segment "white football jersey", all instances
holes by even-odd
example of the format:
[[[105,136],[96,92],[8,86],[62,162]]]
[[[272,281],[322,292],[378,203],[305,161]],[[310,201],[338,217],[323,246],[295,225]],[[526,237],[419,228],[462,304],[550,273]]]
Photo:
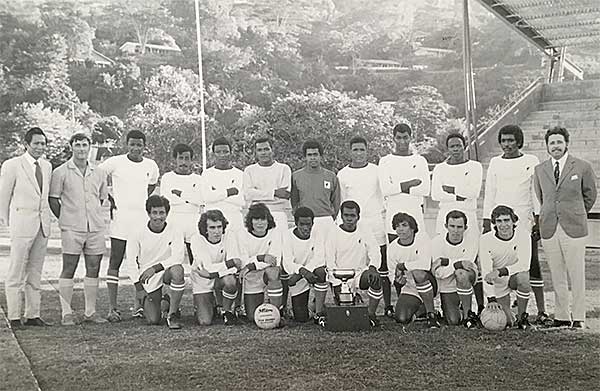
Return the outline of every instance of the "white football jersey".
[[[307,239],[299,239],[294,233],[295,227],[286,232],[284,239],[284,250],[283,267],[288,274],[297,274],[302,266],[308,270],[312,271],[317,268],[325,265],[325,243],[323,237],[317,238],[313,235]]]

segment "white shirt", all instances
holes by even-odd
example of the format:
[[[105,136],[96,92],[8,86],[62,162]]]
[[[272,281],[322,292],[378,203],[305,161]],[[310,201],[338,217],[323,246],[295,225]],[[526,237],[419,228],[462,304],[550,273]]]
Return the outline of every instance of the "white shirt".
[[[149,268],[160,263],[165,270],[174,265],[183,263],[184,255],[184,238],[182,233],[173,225],[167,223],[165,229],[159,233],[152,232],[145,223],[128,238],[126,248],[127,260],[130,262],[135,262],[138,275],[137,281],[142,273]]]
[[[231,274],[235,274],[237,270],[235,267],[227,268],[225,261],[227,260],[228,248],[228,243],[225,237],[218,243],[212,243],[199,233],[195,233],[191,239],[191,248],[194,259],[192,266],[192,269],[198,269],[207,271],[209,273],[218,273],[220,277]]]
[[[269,254],[273,256],[277,259],[277,265],[280,265],[282,256],[283,248],[282,237],[279,230],[275,229],[268,230],[266,235],[262,237],[257,237],[244,229],[238,231],[237,238],[237,245],[231,247],[238,253],[232,255],[230,258],[240,258],[243,266],[253,263],[258,271],[264,269],[272,265],[258,260],[256,256],[261,255]]]
[[[202,189],[203,185],[201,176],[194,173],[187,175],[181,175],[171,171],[164,174],[161,179],[160,190],[160,194],[169,200],[171,208],[170,213],[175,213],[198,214],[203,203],[202,194]],[[172,193],[172,189],[181,191],[180,197]]]
[[[370,265],[380,269],[381,261],[380,249],[371,232],[364,230],[359,227],[353,232],[347,232],[338,226],[332,231],[327,241],[326,255],[327,259],[327,266],[330,272],[336,269],[352,269],[356,271],[366,270]]]
[[[274,161],[272,165],[268,166],[262,166],[257,163],[247,166],[244,171],[243,184],[243,195],[250,204],[260,202],[265,203],[269,208],[271,212],[280,212],[291,207],[290,201],[285,199],[278,198],[274,196],[274,191],[279,188],[285,188],[291,192],[291,168],[285,164]]]
[[[294,234],[295,227],[286,232],[284,239],[284,250],[283,267],[288,274],[298,274],[301,267],[303,267],[310,271],[325,265],[325,243],[323,238],[316,238],[313,234],[307,239],[301,239]]]
[[[432,255],[433,262],[440,258],[448,258],[450,263],[446,266],[440,266],[434,271],[435,277],[442,279],[449,277],[454,273],[454,263],[458,261],[469,261],[475,263],[479,248],[479,238],[478,231],[472,230],[466,231],[462,241],[457,244],[450,243],[447,238],[447,232],[438,235],[431,241]]]
[[[451,165],[446,162],[439,163],[434,167],[432,179],[431,194],[432,199],[440,202],[439,209],[446,211],[454,210],[467,211],[475,211],[477,208],[477,200],[481,191],[482,181],[482,167],[481,163],[469,160],[461,164]],[[441,189],[443,185],[455,187],[454,194],[449,193]],[[456,197],[457,195],[467,199],[463,201],[457,201]],[[476,222],[468,222],[471,224],[476,224]]]
[[[491,218],[491,213],[494,208],[499,205],[505,205],[513,208],[519,217],[520,221],[531,219],[530,213],[539,214],[540,209],[540,205],[534,193],[533,184],[534,167],[540,163],[536,155],[524,154],[517,158],[505,159],[500,156],[492,157],[487,171],[484,200],[483,218]]]
[[[229,169],[225,170],[218,169],[214,167],[209,167],[202,175],[204,183],[204,196],[206,204],[205,210],[219,209],[227,215],[224,211],[233,211],[240,212],[245,205],[245,201],[243,195],[243,172],[237,168],[233,167]],[[227,189],[233,187],[238,189],[238,194],[234,196],[227,196]]]
[[[136,210],[145,212],[145,203],[148,196],[148,186],[156,184],[159,176],[159,169],[157,165],[153,160],[145,158],[140,162],[133,162],[124,153],[123,155],[114,156],[101,163],[99,167],[112,177],[112,191],[116,206],[122,210]]]
[[[568,152],[567,152],[558,160],[553,159],[555,158],[551,158],[552,160],[552,170],[554,170],[557,162],[558,162],[559,166],[559,179],[561,174],[562,175],[563,170],[568,156]]]
[[[348,200],[353,200],[357,202],[361,209],[361,216],[381,216],[384,209],[383,204],[383,197],[379,183],[378,176],[378,166],[369,162],[365,167],[355,168],[348,166],[341,169],[337,174],[340,186],[341,196],[341,202]]]
[[[25,155],[25,158],[29,164],[31,169],[31,171],[35,179],[36,162],[38,162],[38,160],[34,159],[32,155],[27,152],[23,155]],[[41,166],[40,167],[41,169]]]

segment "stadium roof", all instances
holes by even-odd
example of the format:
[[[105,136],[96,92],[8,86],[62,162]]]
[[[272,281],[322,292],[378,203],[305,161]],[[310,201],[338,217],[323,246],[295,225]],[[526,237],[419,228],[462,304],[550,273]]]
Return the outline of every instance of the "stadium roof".
[[[600,0],[478,0],[482,5],[507,23],[514,29],[523,35],[532,43],[549,54],[556,54],[562,47],[589,46],[600,48]]]

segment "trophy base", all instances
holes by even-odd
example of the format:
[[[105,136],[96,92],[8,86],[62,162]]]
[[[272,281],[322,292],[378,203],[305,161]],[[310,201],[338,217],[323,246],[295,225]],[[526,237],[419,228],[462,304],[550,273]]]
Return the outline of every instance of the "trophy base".
[[[367,305],[338,306],[332,305],[326,307],[327,322],[326,323],[326,330],[333,331],[366,331],[370,330],[370,322],[368,316]]]

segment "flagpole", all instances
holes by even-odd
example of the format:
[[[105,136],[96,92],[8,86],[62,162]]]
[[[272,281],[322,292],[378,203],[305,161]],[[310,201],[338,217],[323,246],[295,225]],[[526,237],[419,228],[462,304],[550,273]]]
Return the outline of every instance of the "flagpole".
[[[207,155],[206,140],[205,121],[204,98],[203,78],[201,44],[200,23],[199,0],[195,0],[196,33],[197,37],[198,68],[199,75],[200,93],[200,109],[201,131],[202,153],[202,164],[203,172],[205,172],[207,168]]]

